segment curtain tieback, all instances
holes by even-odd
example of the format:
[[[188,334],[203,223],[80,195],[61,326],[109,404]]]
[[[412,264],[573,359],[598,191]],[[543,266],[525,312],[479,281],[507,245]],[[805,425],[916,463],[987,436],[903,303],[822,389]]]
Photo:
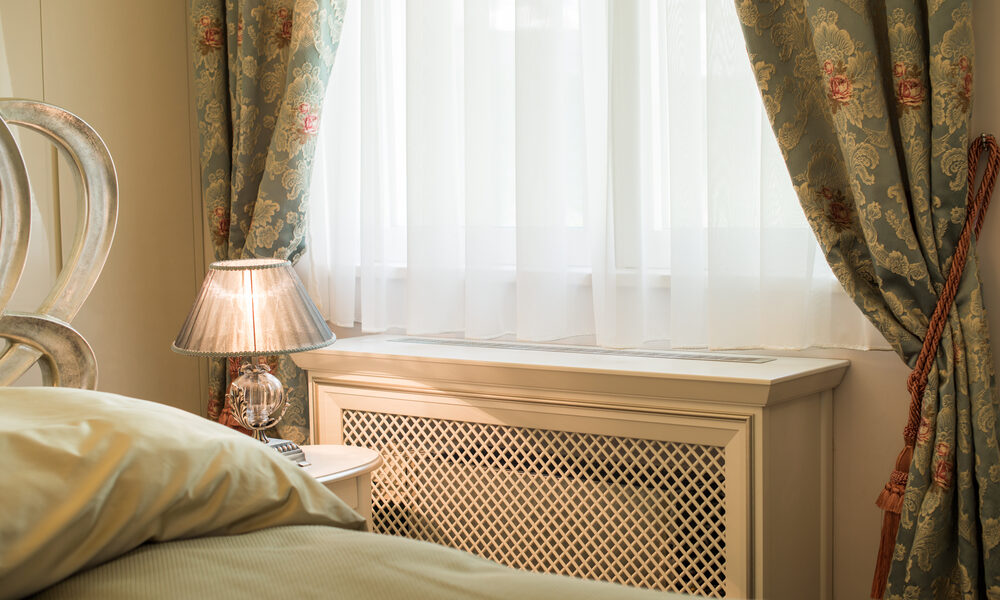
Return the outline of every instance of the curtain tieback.
[[[922,399],[926,388],[928,376],[935,359],[943,331],[956,296],[970,247],[972,235],[979,237],[992,192],[1000,167],[1000,155],[996,141],[992,135],[983,134],[970,145],[968,157],[968,190],[966,219],[951,262],[943,289],[933,312],[915,365],[906,382],[911,397],[907,422],[903,430],[904,447],[897,458],[895,468],[875,504],[884,511],[880,542],[871,593],[872,598],[881,599],[885,593],[911,461],[921,421]],[[978,191],[974,186],[979,159],[984,149],[990,153]]]

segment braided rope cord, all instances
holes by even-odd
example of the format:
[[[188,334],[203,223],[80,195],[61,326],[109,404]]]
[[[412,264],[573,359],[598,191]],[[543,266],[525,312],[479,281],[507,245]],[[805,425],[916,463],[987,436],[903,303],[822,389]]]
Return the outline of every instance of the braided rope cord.
[[[913,369],[907,379],[907,388],[911,395],[907,421],[903,431],[904,447],[897,459],[895,467],[876,503],[884,512],[882,534],[871,596],[879,600],[884,594],[898,527],[903,498],[908,480],[908,473],[921,421],[922,401],[930,371],[935,360],[942,335],[957,294],[970,248],[973,234],[978,240],[997,176],[1000,171],[1000,151],[994,136],[983,134],[972,142],[968,154],[968,183],[966,219],[949,266],[946,280],[928,325],[921,349]],[[974,186],[980,158],[985,149],[990,154],[978,190]]]
[[[922,398],[947,318],[955,299],[970,247],[973,233],[978,241],[1000,165],[997,144],[993,136],[982,135],[970,145],[968,160],[968,195],[966,220],[951,263],[946,281],[928,326],[928,330],[916,363],[907,380],[907,388],[912,395],[907,424],[904,430],[904,439],[907,445],[914,446],[919,426]],[[983,149],[987,149],[990,154],[982,181],[978,191],[974,187],[977,168]]]

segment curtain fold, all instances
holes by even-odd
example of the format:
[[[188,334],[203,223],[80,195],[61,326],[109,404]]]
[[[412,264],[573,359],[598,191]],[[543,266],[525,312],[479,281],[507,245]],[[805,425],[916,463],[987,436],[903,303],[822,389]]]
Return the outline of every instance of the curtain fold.
[[[736,0],[753,71],[802,207],[834,273],[849,295],[911,367],[916,361],[966,217],[968,127],[974,67],[971,2],[957,0],[868,2],[783,0]],[[1000,461],[996,424],[998,408],[983,295],[973,247],[964,269],[956,302],[951,309],[922,400],[921,418],[902,502],[899,530],[892,547],[887,596],[894,599],[1000,597]]]
[[[254,257],[287,258],[295,262],[305,250],[306,210],[321,109],[339,41],[345,5],[341,0],[190,0],[190,36],[194,66],[194,90],[199,124],[202,189],[215,257],[219,260]],[[286,355],[268,359],[272,369],[284,384],[290,407],[277,427],[279,436],[299,442],[309,439],[306,377]],[[233,371],[223,360],[211,359],[208,417],[234,424],[224,397]]]
[[[567,339],[615,347],[653,345],[708,348],[842,346],[864,348],[889,347],[853,305],[827,267],[798,204],[746,60],[738,17],[731,0],[620,2],[608,0],[371,0],[348,6],[341,52],[334,69],[320,138],[310,220],[310,251],[298,265],[303,280],[328,319],[343,327],[360,323],[364,331],[404,330],[410,334],[461,333],[470,338],[514,337],[533,341]]]

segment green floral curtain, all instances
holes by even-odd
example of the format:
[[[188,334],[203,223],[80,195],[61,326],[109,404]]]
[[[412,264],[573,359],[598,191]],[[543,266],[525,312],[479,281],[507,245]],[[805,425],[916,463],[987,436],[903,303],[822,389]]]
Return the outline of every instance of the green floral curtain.
[[[971,2],[955,0],[736,0],[751,60],[765,104],[803,208],[838,279],[859,306],[912,368],[919,352],[965,218],[968,130],[974,66]],[[923,395],[922,418],[908,478],[890,570],[887,596],[894,599],[947,598],[1000,598],[1000,460],[996,424],[998,410],[982,289],[974,249],[971,253]]]
[[[216,259],[274,257],[295,260],[304,252],[305,213],[321,105],[339,41],[346,0],[190,0],[190,38],[193,48],[195,93],[200,135],[200,157],[203,194]],[[269,359],[275,374],[285,385],[290,406],[278,428],[278,435],[301,443],[307,439],[309,430],[305,376],[286,355]],[[209,417],[231,425],[235,424],[224,399],[233,368],[221,360],[211,359]]]

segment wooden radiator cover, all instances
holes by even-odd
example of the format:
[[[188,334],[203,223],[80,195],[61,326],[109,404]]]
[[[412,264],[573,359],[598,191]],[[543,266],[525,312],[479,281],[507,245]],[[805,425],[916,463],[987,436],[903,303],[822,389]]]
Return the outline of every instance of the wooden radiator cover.
[[[373,531],[452,546],[513,567],[718,598],[830,598],[831,390],[846,369],[845,361],[781,358],[764,362],[728,362],[606,354],[582,354],[480,346],[413,343],[398,336],[368,336],[340,341],[331,349],[296,356],[309,375],[314,443],[345,443],[379,450],[385,462],[373,475]]]

